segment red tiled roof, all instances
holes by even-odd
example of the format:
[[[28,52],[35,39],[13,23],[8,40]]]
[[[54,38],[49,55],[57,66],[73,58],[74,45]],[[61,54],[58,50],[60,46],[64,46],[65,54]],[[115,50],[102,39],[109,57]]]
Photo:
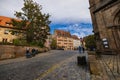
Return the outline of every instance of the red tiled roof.
[[[55,33],[60,36],[71,37],[71,36],[70,32],[69,32],[62,30],[55,30]]]
[[[72,35],[73,40],[74,39],[78,39],[79,41],[79,39],[76,35]]]
[[[0,26],[9,27],[13,27],[11,23],[12,18],[13,19],[17,21],[22,21],[18,19],[17,19],[4,16],[0,16]],[[6,24],[10,24],[11,25],[6,25]]]
[[[13,19],[17,21],[21,21],[21,20],[8,17],[2,16],[0,16],[0,26],[5,27],[13,28],[13,24],[12,26],[11,21]],[[26,29],[26,27],[22,28],[25,29]],[[8,24],[8,25],[7,26],[7,24]]]
[[[14,18],[4,17],[6,16],[0,16],[0,26],[8,27],[12,27],[11,23],[10,25],[9,23],[12,21],[10,20]],[[9,25],[7,25],[8,23]]]

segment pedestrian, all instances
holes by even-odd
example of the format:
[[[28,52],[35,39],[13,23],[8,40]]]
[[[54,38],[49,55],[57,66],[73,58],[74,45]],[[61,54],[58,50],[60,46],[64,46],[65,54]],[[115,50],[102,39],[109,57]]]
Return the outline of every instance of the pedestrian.
[[[83,46],[82,48],[83,52],[83,54],[85,50]]]
[[[34,56],[35,56],[35,49],[33,48],[31,52],[32,52],[31,55]]]
[[[81,46],[78,47],[79,53],[81,53]]]
[[[31,56],[30,52],[30,48],[26,48],[26,58],[30,58]]]
[[[30,51],[30,49],[28,48],[26,48],[26,53],[29,53]]]

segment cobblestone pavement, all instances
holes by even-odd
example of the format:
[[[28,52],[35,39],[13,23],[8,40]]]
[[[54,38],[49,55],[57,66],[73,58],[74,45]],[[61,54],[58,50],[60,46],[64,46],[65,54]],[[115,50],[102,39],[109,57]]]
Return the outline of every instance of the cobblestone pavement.
[[[55,50],[57,51],[51,51],[44,54],[44,53],[38,55],[32,58],[26,59],[25,57],[14,59],[7,60],[3,61],[0,61],[0,80],[89,80],[89,72],[87,67],[85,66],[78,66],[77,63],[77,56],[87,55],[85,54],[78,54],[78,51],[62,51]]]
[[[77,60],[77,56],[86,56],[87,53],[81,54],[78,53],[78,54],[70,58],[65,61],[64,61],[61,63],[57,64],[50,69],[48,70],[44,73],[42,74],[44,75],[39,75],[41,76],[36,79],[37,80],[90,80],[90,76],[88,66],[79,65],[78,67]]]

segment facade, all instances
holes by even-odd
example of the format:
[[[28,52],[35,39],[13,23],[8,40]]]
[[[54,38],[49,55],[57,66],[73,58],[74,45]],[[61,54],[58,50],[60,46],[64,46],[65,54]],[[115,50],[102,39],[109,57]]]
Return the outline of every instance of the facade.
[[[79,45],[80,47],[81,45],[82,44],[80,40],[76,35],[72,35],[73,41],[73,46],[74,50],[78,49]]]
[[[60,48],[66,50],[73,50],[73,38],[72,38],[70,33],[66,31],[60,30],[55,30],[54,35],[55,38],[57,42],[57,48],[59,49]]]
[[[2,16],[0,16],[0,43],[7,43],[5,42],[9,43],[13,43],[13,40],[16,39],[25,37],[27,35],[23,32],[25,32],[25,29],[21,29],[21,30],[13,27],[11,23],[11,19],[13,19],[8,17]],[[46,41],[44,45],[46,45],[44,46],[50,48],[50,45],[51,35],[48,35],[48,39],[46,39]],[[11,31],[15,30],[13,31],[15,31],[14,34],[11,34]],[[20,20],[15,19],[15,20],[20,21]],[[19,30],[20,33],[18,33]]]
[[[0,17],[0,42],[5,42],[12,43],[14,39],[16,39],[21,37],[25,34],[21,33],[17,33],[17,31],[19,29],[12,28],[14,27],[10,24],[12,18],[1,16]],[[16,33],[15,34],[11,34],[11,30],[12,30],[16,31]],[[21,31],[23,31],[22,29]]]
[[[120,0],[89,0],[90,6],[90,11],[92,19],[93,25],[93,30],[95,31],[93,31],[95,35],[96,43],[97,47],[97,51],[99,51],[103,53],[109,52],[110,54],[110,52],[113,53],[120,53]]]

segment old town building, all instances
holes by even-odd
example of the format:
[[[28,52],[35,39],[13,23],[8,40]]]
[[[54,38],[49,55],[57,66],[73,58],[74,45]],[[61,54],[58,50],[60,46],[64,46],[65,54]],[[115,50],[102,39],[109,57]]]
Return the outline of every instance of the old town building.
[[[20,38],[26,35],[25,34],[23,34],[24,30],[21,30],[21,33],[16,32],[19,30],[20,32],[20,29],[13,28],[12,24],[10,24],[12,18],[7,17],[3,16],[0,16],[0,42],[5,42],[12,43],[14,39]],[[13,30],[16,31],[14,34],[11,34],[12,29]]]
[[[26,39],[26,36],[25,31],[27,30],[23,29],[18,29],[13,27],[11,23],[11,21],[13,18],[2,16],[0,16],[0,43],[13,43],[13,40],[16,39],[21,39],[19,38],[24,39]],[[51,35],[48,35],[48,38],[47,38],[45,43],[44,46],[50,48],[50,43]],[[19,21],[21,20],[15,19],[13,19]],[[14,34],[12,34],[12,31],[14,31]],[[19,32],[19,33],[18,34],[18,32]]]
[[[73,38],[72,38],[70,33],[66,31],[60,30],[55,30],[54,35],[55,38],[57,42],[57,47],[58,49],[61,48],[59,49],[69,50],[73,50]]]
[[[78,49],[78,47],[82,45],[81,41],[80,40],[76,35],[72,35],[73,41],[73,46],[74,50]]]
[[[89,0],[90,5],[90,9],[89,7],[91,15],[93,24],[93,31],[95,35],[96,43],[97,47],[97,51],[104,53],[120,53],[120,0]]]

